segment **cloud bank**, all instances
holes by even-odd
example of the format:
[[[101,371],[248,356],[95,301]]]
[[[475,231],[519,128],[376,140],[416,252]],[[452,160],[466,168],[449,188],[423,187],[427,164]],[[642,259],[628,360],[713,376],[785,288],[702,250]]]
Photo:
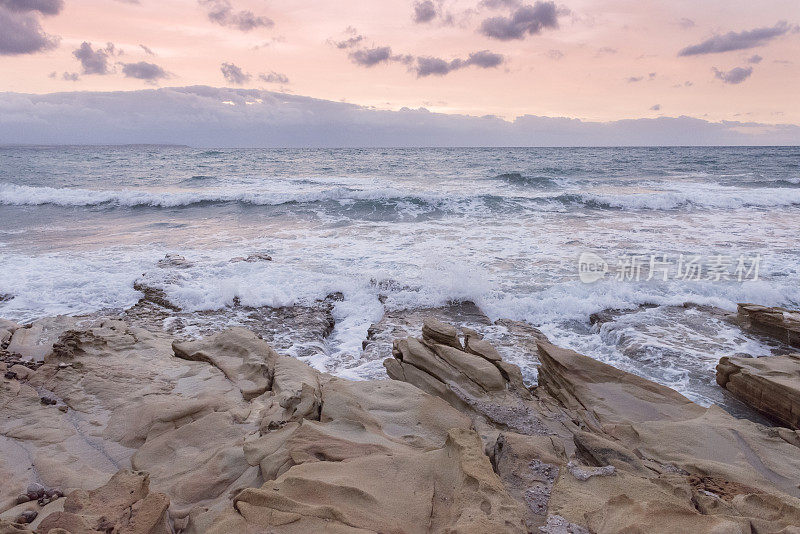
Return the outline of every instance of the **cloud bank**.
[[[381,111],[356,105],[260,90],[220,88],[196,86],[120,92],[76,92],[39,95],[0,92],[0,144],[75,144],[168,143],[198,146],[270,147],[405,146],[598,146],[621,145],[800,145],[800,126],[734,122],[714,123],[690,117],[667,117],[606,122],[595,122],[559,117],[522,116],[510,122],[497,118],[432,113],[426,110]]]

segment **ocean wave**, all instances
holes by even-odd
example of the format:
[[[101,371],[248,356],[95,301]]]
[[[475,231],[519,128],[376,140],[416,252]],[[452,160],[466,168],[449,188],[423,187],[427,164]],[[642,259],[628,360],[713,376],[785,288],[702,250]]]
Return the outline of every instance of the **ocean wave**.
[[[579,192],[563,193],[551,198],[567,206],[578,205],[596,209],[641,210],[671,211],[688,208],[725,209],[778,207],[800,206],[800,190],[774,188],[744,189],[719,187],[713,189],[709,188],[700,190],[692,188],[670,191],[650,191],[626,193]]]
[[[550,187],[558,185],[552,178],[545,176],[538,175],[536,176],[527,176],[517,172],[512,172],[508,173],[503,173],[494,177],[494,179],[503,181],[512,185],[527,186],[548,186]]]
[[[464,212],[483,207],[502,204],[505,199],[501,196],[489,194],[467,195],[456,195],[427,192],[415,194],[393,188],[363,190],[340,186],[324,189],[264,191],[257,191],[238,189],[210,189],[194,191],[179,191],[159,192],[135,190],[95,190],[72,188],[33,187],[5,183],[0,183],[0,205],[31,206],[51,205],[65,207],[116,207],[135,208],[139,207],[168,208],[188,207],[201,205],[234,203],[257,206],[277,206],[291,204],[309,204],[333,202],[346,209],[373,209],[385,207],[416,211],[420,209],[432,211],[439,210],[454,212]]]
[[[543,206],[556,204],[565,207],[581,207],[603,210],[657,210],[670,211],[695,208],[720,209],[787,207],[800,205],[800,188],[774,187],[745,188],[703,184],[683,184],[679,190],[617,188],[613,191],[597,190],[551,192],[533,191],[507,195],[479,190],[454,193],[446,191],[408,191],[393,187],[362,189],[340,185],[328,188],[283,185],[280,189],[270,191],[239,188],[159,191],[129,189],[115,190],[39,187],[0,183],[0,205],[29,206],[49,205],[67,207],[127,207],[173,208],[232,203],[257,206],[276,206],[292,204],[315,204],[331,202],[346,209],[404,209],[466,213],[471,210],[514,211],[521,209],[538,209]]]

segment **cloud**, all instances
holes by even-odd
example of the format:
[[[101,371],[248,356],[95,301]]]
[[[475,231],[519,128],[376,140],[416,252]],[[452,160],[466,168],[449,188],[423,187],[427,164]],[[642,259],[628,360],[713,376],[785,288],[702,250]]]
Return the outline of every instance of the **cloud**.
[[[341,49],[346,49],[355,47],[365,39],[365,36],[359,34],[349,38],[339,41],[330,41],[336,48]]]
[[[269,73],[263,73],[259,74],[259,79],[267,83],[271,83],[288,84],[290,79],[284,74],[275,72],[274,70]]]
[[[465,66],[476,66],[482,68],[493,68],[499,66],[504,62],[504,58],[501,54],[493,53],[487,50],[483,50],[477,52],[471,53],[466,61],[464,62]]]
[[[738,84],[744,81],[751,76],[753,69],[752,67],[737,67],[727,71],[721,71],[716,68],[712,68],[716,78],[721,80],[725,83],[730,84]]]
[[[471,53],[466,60],[460,59],[454,59],[450,61],[435,57],[417,57],[414,69],[418,77],[424,77],[432,75],[442,76],[448,74],[453,71],[465,68],[471,66],[475,66],[479,68],[494,68],[500,65],[504,62],[504,57],[499,54],[493,53],[487,50]]]
[[[199,4],[207,10],[208,18],[213,22],[222,26],[235,28],[245,32],[261,27],[268,28],[274,26],[274,21],[268,17],[262,16],[257,16],[251,11],[245,10],[235,11],[229,0],[198,0]]]
[[[249,82],[251,78],[250,74],[245,72],[239,67],[231,63],[223,63],[220,69],[226,81],[231,84],[236,85],[243,85]]]
[[[522,4],[521,0],[482,0],[479,5],[490,9],[513,8],[519,7]]]
[[[524,116],[508,121],[499,118],[444,114],[418,110],[385,111],[349,104],[261,90],[196,86],[192,87],[103,92],[72,92],[45,94],[0,93],[0,144],[83,144],[168,143],[218,147],[369,146],[519,146],[720,145],[800,145],[800,126],[734,122],[712,122],[690,117],[666,117],[598,122],[559,117]]]
[[[411,71],[415,72],[417,77],[425,77],[433,75],[442,76],[448,74],[453,71],[472,66],[480,68],[493,68],[502,64],[505,60],[504,56],[485,50],[472,53],[465,59],[458,58],[450,60],[432,56],[418,56],[393,54],[391,47],[386,46],[354,50],[348,54],[353,63],[369,68],[381,63],[397,62],[409,65]]]
[[[508,17],[498,16],[485,19],[478,30],[487,37],[505,41],[519,39],[524,39],[526,35],[536,35],[546,28],[553,29],[558,28],[558,16],[561,14],[553,1],[538,1],[533,5],[526,5],[516,8]]]
[[[156,55],[150,48],[142,44],[139,44],[139,46],[147,55],[154,56]]]
[[[48,50],[58,46],[59,38],[45,33],[40,25],[39,16],[57,14],[63,8],[63,0],[0,0],[0,55],[14,55],[29,54]]]
[[[756,64],[760,63],[763,59],[763,57],[757,54],[748,58],[748,63],[755,64]]]
[[[123,64],[122,69],[123,74],[127,77],[145,80],[149,82],[154,82],[160,79],[169,77],[169,75],[163,68],[155,64],[142,61],[139,62]]]
[[[72,81],[74,82],[79,81],[79,74],[75,73],[63,72],[60,78],[65,81]],[[58,77],[58,73],[54,71],[49,74],[49,78],[54,79]]]
[[[432,21],[437,15],[437,10],[435,4],[430,0],[423,1],[415,2],[413,19],[415,23],[426,23]]]
[[[694,20],[684,17],[680,19],[679,19],[677,23],[680,27],[684,29],[688,29],[693,27],[696,25],[694,21]]]
[[[392,58],[392,52],[391,47],[385,46],[355,50],[349,54],[351,61],[356,64],[366,67],[371,67],[380,63],[387,62]]]
[[[83,74],[92,74],[105,75],[113,72],[109,64],[109,58],[117,54],[115,46],[111,43],[107,43],[106,48],[94,50],[90,42],[83,42],[79,48],[73,51],[73,56],[80,61]]]
[[[628,83],[636,83],[642,81],[644,78],[641,76],[635,77],[631,76],[633,77],[628,77],[627,80]]]
[[[659,111],[661,110],[661,106],[660,104],[656,104],[652,106],[651,105],[650,110],[655,111]]]
[[[780,21],[774,26],[754,29],[749,31],[735,32],[731,31],[723,35],[716,35],[698,44],[683,48],[677,55],[686,56],[715,53],[719,53],[753,48],[765,44],[771,40],[797,30],[798,26],[789,24],[785,21]]]
[[[64,4],[64,0],[0,0],[0,7],[4,7],[11,12],[20,13],[26,13],[36,11],[44,15],[57,15],[63,8]]]

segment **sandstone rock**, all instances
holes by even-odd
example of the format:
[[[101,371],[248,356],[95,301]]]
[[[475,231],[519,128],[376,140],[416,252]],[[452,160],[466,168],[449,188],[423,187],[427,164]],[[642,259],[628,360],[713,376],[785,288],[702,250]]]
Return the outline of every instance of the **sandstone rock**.
[[[717,383],[757,410],[786,426],[795,429],[800,429],[800,354],[788,354],[790,355],[755,358],[739,358],[723,357],[717,367]]]
[[[77,490],[67,495],[62,512],[51,513],[41,521],[37,530],[47,532],[60,528],[73,533],[104,532],[112,531],[122,534],[170,534],[171,530],[166,512],[169,505],[169,499],[163,494],[150,492],[148,475],[124,470],[115,474],[108,483],[98,489],[89,491]]]
[[[64,331],[71,329],[78,322],[73,317],[59,316],[52,318],[44,318],[24,327],[15,328],[6,348],[6,352],[19,355],[22,360],[41,362],[52,352],[53,345]]]
[[[453,347],[459,350],[464,350],[458,337],[458,332],[456,328],[451,325],[442,322],[434,318],[430,317],[425,319],[422,328],[422,336],[424,340],[434,344],[439,344]]]
[[[278,356],[268,344],[246,329],[234,328],[199,341],[182,343],[175,342],[172,346],[176,356],[187,360],[208,362],[222,371],[226,377],[238,386],[245,400],[249,400],[264,393],[271,386],[271,371]]]
[[[755,304],[743,303],[738,305],[738,316],[743,326],[752,328],[769,334],[782,342],[800,348],[800,311],[776,307],[768,307]]]
[[[501,533],[524,532],[521,508],[505,491],[482,451],[481,441],[475,433],[467,430],[452,429],[449,433],[444,447],[425,452],[418,451],[392,454],[375,453],[340,461],[324,461],[298,464],[260,489],[246,489],[235,498],[237,513],[221,516],[208,532],[230,532],[234,525],[238,531],[259,526],[276,533],[287,532],[474,532]]]

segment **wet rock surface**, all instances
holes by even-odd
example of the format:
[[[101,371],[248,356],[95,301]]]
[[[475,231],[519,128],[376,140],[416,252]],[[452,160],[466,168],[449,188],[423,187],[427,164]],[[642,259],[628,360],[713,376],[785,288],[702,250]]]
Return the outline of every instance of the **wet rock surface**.
[[[717,383],[746,403],[784,426],[794,429],[800,429],[800,354],[797,353],[779,356],[770,356],[759,358],[735,358],[723,357],[717,367]]]
[[[800,311],[774,307],[768,307],[755,304],[742,303],[738,305],[738,321],[746,328],[771,335],[779,341],[800,348]]]
[[[3,322],[8,347],[22,328],[25,332],[15,345],[42,358],[0,369],[15,376],[0,379],[0,532],[185,532],[189,533],[428,532],[548,533],[689,532],[791,533],[800,522],[800,434],[735,418],[715,406],[703,408],[673,390],[549,343],[541,333],[526,325],[463,312],[464,323],[404,313],[410,332],[397,336],[383,356],[389,379],[352,381],[322,373],[277,349],[257,332],[238,327],[214,332],[199,339],[178,339],[162,329],[150,330],[133,321],[103,318],[43,321],[36,331]],[[535,387],[507,357],[511,343],[520,351],[536,350],[541,364]],[[502,335],[508,345],[492,343]]]

